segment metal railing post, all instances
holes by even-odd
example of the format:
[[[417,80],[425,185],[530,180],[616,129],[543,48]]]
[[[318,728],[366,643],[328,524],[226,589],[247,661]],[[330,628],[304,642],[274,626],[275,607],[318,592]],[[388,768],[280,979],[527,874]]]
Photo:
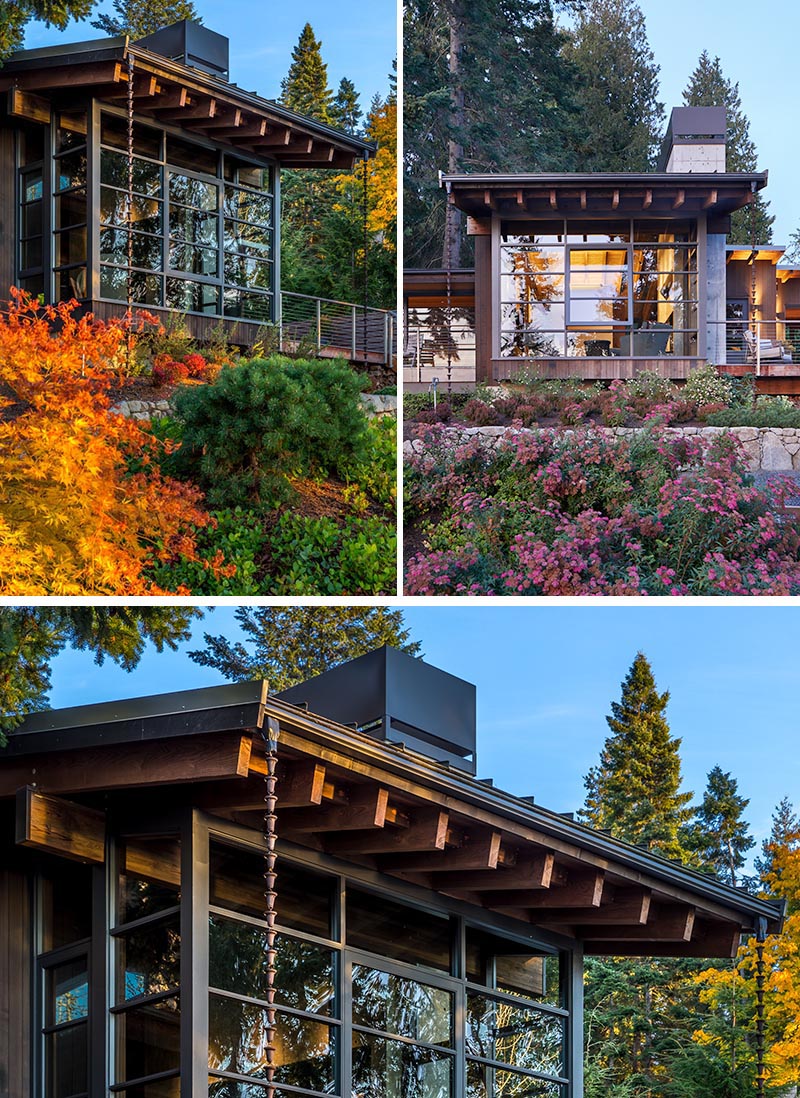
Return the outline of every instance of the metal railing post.
[[[761,321],[756,320],[755,324],[756,330],[756,377],[760,376],[761,372]]]
[[[391,313],[386,313],[384,316],[384,364],[389,365],[391,361],[391,354],[393,323],[393,317]]]
[[[351,356],[352,360],[355,360],[357,356],[357,306],[352,304],[351,309]],[[364,351],[366,359],[366,345]]]
[[[279,342],[278,347],[280,353],[283,353],[284,346],[283,341],[283,303],[284,297],[283,292],[281,292],[279,298],[278,329]]]
[[[317,350],[321,351],[322,346],[321,333],[321,299],[317,298],[316,301],[316,342]]]

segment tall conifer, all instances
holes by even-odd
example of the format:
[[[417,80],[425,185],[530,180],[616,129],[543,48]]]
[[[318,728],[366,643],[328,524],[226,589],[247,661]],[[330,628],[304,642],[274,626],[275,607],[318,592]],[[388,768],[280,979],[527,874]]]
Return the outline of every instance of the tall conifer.
[[[202,21],[193,3],[189,0],[113,0],[113,15],[100,13],[91,25],[111,36],[127,34],[135,40],[184,19]]]
[[[333,98],[327,79],[327,65],[322,61],[321,43],[315,36],[310,24],[306,23],[300,35],[299,41],[292,52],[292,62],[288,73],[281,86],[281,102],[291,110],[324,123],[330,123]]]
[[[605,741],[598,766],[591,769],[585,780],[587,794],[582,816],[591,826],[610,830],[615,837],[646,846],[666,856],[678,858],[684,854],[679,833],[691,814],[687,806],[692,793],[681,793],[680,739],[672,737],[665,715],[670,693],[658,693],[649,662],[640,651],[622,684],[621,700],[611,704],[612,715],[606,718],[611,734]]]
[[[729,172],[753,172],[758,170],[756,146],[751,137],[749,121],[742,108],[738,84],[727,79],[723,74],[719,57],[711,58],[707,51],[703,51],[683,93],[684,103],[688,106],[725,106],[727,116],[726,153],[726,167]],[[759,194],[752,210],[740,210],[733,214],[729,242],[751,244],[754,229],[756,244],[766,244],[772,242],[772,226],[774,218],[768,214],[769,203]]]
[[[749,832],[749,825],[741,817],[749,802],[738,794],[738,782],[729,774],[716,765],[709,773],[707,785],[702,802],[695,810],[694,819],[688,830],[688,843],[697,853],[703,865],[712,870],[720,880],[735,887],[739,883],[737,877],[745,862],[745,854],[756,844]]]

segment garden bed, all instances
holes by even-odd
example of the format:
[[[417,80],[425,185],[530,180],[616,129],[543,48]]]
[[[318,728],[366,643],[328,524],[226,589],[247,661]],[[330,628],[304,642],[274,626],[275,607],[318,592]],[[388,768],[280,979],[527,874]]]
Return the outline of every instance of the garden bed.
[[[755,487],[742,446],[726,431],[680,435],[655,427],[622,434],[588,428],[544,430],[495,430],[463,436],[440,425],[419,426],[407,447],[405,482],[406,547],[405,592],[410,595],[783,595],[800,593],[800,518],[785,505],[797,486],[790,482]]]

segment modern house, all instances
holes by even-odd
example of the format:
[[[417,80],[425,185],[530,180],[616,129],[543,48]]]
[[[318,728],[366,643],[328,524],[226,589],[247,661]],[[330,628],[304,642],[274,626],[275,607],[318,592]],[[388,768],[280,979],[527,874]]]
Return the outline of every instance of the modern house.
[[[278,320],[280,285],[280,169],[328,168],[346,171],[374,152],[374,145],[295,113],[229,81],[228,38],[190,21],[183,21],[133,43],[124,37],[18,52],[0,70],[0,297],[15,284],[47,304],[74,298],[101,319],[122,315],[130,305],[160,314],[173,309],[186,314],[192,334],[201,339],[217,326],[238,327],[238,342],[252,342],[260,325]]]
[[[750,363],[758,368],[792,363],[785,324],[800,317],[800,284],[789,268],[776,271],[783,249],[726,247],[731,213],[750,205],[767,182],[767,172],[731,173],[725,171],[725,109],[684,107],[673,110],[657,171],[637,174],[442,174],[448,202],[466,215],[466,232],[474,238],[475,264],[471,287],[468,272],[406,271],[406,381],[427,381],[424,370],[449,368],[453,377],[470,368],[479,382],[512,377],[523,364],[555,377],[615,378],[650,370],[679,380],[700,363]],[[454,335],[442,335],[442,312],[453,311]],[[432,278],[450,287],[432,300]]]
[[[582,967],[586,954],[730,958],[744,934],[775,932],[782,922],[779,907],[586,827],[477,778],[474,686],[402,653],[384,647],[276,696],[256,682],[38,713],[12,732],[0,758],[0,1095],[4,1098],[102,1098],[112,1093],[134,1098],[281,1098],[328,1095],[367,1098],[497,1098],[515,1095],[580,1098],[582,1087]]]

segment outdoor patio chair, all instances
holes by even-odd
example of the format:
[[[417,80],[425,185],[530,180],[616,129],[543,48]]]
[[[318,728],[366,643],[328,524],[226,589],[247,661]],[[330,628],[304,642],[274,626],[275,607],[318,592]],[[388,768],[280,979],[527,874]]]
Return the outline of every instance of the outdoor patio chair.
[[[792,352],[782,342],[762,338],[756,343],[756,335],[749,329],[745,329],[743,333],[748,361],[754,362],[760,357],[760,361],[777,361],[785,363],[792,363]],[[760,353],[758,348],[760,343]]]

